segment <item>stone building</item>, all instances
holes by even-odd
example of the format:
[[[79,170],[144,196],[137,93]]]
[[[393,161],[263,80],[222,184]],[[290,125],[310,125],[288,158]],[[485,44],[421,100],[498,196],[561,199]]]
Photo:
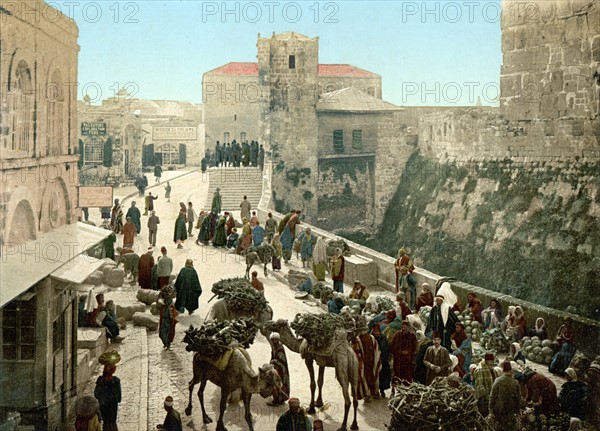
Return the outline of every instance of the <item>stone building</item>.
[[[114,97],[104,100],[98,106],[85,102],[78,102],[79,125],[78,130],[80,153],[81,181],[86,184],[111,185],[131,182],[145,171],[150,170],[156,164],[160,164],[166,169],[189,165],[199,165],[204,150],[203,139],[202,110],[201,106],[186,102],[141,100],[133,98],[123,90]]]
[[[207,145],[234,140],[258,140],[270,153],[274,167],[273,194],[276,210],[285,212],[292,208],[301,209],[307,219],[324,226],[353,226],[360,222],[371,224],[381,219],[392,190],[386,180],[380,180],[376,173],[398,165],[404,154],[398,147],[405,145],[407,133],[397,116],[401,109],[382,100],[381,76],[348,64],[319,64],[319,39],[289,32],[267,38],[258,37],[258,63],[230,63],[205,73],[203,77],[203,96]]]
[[[0,424],[7,411],[20,411],[24,424],[35,424],[36,429],[59,429],[73,403],[77,387],[77,300],[72,288],[96,268],[99,260],[87,256],[87,251],[96,247],[110,232],[77,222],[78,155],[76,89],[73,85],[77,80],[78,28],[70,19],[39,0],[22,2],[3,2],[0,11],[2,30],[0,37],[0,144],[1,148],[0,223],[1,255],[0,274]],[[41,16],[53,16],[51,22]]]

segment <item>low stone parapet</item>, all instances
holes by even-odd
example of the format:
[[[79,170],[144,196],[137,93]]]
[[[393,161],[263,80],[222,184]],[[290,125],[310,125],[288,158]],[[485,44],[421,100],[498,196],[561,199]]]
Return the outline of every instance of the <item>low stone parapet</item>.
[[[106,327],[81,327],[77,329],[77,349],[88,349],[90,352],[90,357],[94,358],[100,355],[105,350],[108,345],[108,340],[106,336]]]

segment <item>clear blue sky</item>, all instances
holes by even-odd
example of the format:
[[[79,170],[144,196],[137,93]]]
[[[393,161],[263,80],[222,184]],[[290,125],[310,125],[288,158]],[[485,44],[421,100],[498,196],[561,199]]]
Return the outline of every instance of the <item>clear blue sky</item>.
[[[384,100],[400,105],[472,105],[480,95],[483,105],[496,105],[494,99],[498,92],[501,60],[500,1],[368,1],[309,2],[266,1],[262,2],[140,1],[109,1],[90,2],[51,2],[75,20],[79,27],[79,72],[80,100],[85,86],[93,99],[98,88],[102,91],[102,98],[113,96],[117,84],[122,88],[127,82],[138,98],[184,100],[201,103],[201,79],[204,72],[231,61],[256,61],[256,35],[269,36],[274,32],[295,31],[311,37],[320,36],[319,63],[348,63],[382,75]]]

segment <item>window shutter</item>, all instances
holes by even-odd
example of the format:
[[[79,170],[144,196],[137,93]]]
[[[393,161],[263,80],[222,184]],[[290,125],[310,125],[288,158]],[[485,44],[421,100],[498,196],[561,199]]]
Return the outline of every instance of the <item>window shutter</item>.
[[[84,144],[82,140],[80,139],[79,138],[78,147],[78,153],[79,157],[78,162],[78,168],[81,170],[83,166],[84,160]]]
[[[179,144],[179,164],[184,165],[186,164],[186,145],[184,144]]]
[[[109,137],[104,144],[103,151],[103,161],[102,165],[105,167],[112,167],[112,157],[113,145],[112,138]]]

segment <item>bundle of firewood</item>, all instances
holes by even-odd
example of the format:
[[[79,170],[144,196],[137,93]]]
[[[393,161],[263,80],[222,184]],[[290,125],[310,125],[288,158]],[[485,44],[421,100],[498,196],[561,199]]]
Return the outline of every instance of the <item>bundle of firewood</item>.
[[[256,314],[260,313],[266,309],[268,302],[263,295],[258,292],[247,279],[240,277],[235,278],[224,279],[213,284],[212,291],[219,299],[225,298],[229,310],[243,312],[245,314]]]
[[[236,319],[238,320],[220,322],[210,321],[197,328],[191,326],[185,333],[184,341],[187,345],[185,350],[199,352],[205,356],[215,358],[221,356],[228,348],[238,345],[248,348],[253,343],[258,327],[252,319]]]
[[[454,431],[468,431],[473,430],[484,431],[493,430],[479,412],[477,408],[477,402],[473,389],[465,385],[454,387],[447,384],[444,378],[436,378],[430,386],[426,386],[413,382],[409,386],[401,385],[396,386],[396,395],[390,399],[388,406],[392,411],[391,423],[388,427],[388,431],[435,431],[441,430]]]

